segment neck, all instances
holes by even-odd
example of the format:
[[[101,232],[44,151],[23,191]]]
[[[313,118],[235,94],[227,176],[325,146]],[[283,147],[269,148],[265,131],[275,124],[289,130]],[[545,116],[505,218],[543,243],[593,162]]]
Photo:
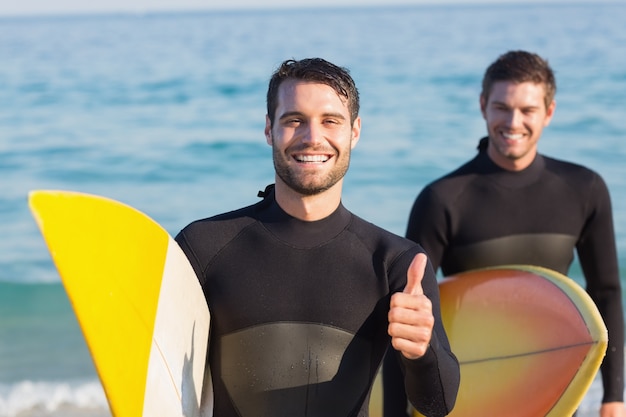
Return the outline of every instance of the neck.
[[[294,217],[304,221],[313,221],[320,220],[327,217],[337,209],[341,202],[342,180],[329,189],[320,193],[313,195],[303,195],[293,190],[278,178],[276,178],[275,194],[277,202],[285,212]]]
[[[519,158],[508,158],[498,153],[497,151],[493,150],[492,146],[490,145],[487,150],[487,153],[489,157],[496,165],[505,170],[514,172],[521,171],[525,169],[531,165],[535,158],[538,152],[530,152],[523,156]]]

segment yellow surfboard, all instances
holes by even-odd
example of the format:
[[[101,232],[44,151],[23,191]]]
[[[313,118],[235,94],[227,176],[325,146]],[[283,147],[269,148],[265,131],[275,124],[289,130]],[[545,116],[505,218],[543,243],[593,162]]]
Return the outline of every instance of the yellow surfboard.
[[[212,416],[212,392],[208,371],[204,376],[209,333],[210,315],[203,293],[194,272],[181,249],[164,229],[146,215],[124,204],[98,196],[62,191],[32,191],[29,196],[29,205],[47,244],[82,330],[114,417],[195,416]]]

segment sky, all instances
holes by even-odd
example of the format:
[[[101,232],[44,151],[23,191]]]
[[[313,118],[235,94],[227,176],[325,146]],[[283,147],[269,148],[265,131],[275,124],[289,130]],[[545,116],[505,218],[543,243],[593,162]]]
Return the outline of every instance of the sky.
[[[44,15],[55,14],[114,13],[146,13],[164,11],[191,11],[214,10],[259,9],[290,7],[315,7],[328,6],[339,7],[362,6],[397,5],[454,4],[509,3],[546,3],[546,0],[0,0],[0,16]],[[571,3],[576,0],[549,0],[550,3]],[[625,0],[604,0],[608,2],[616,3]]]

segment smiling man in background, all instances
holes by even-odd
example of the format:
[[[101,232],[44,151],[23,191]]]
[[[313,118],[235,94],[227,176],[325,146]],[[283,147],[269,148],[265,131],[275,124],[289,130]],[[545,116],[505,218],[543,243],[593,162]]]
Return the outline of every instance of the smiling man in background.
[[[576,249],[585,278],[587,291],[598,307],[608,329],[609,345],[601,368],[604,391],[600,413],[601,417],[626,417],[623,401],[624,353],[624,325],[621,290],[610,198],[606,184],[598,174],[582,166],[538,154],[537,146],[543,130],[550,123],[555,111],[556,84],[553,72],[546,61],[538,55],[524,51],[511,51],[504,54],[488,67],[483,79],[480,107],[487,129],[488,136],[480,140],[477,155],[470,161],[424,188],[417,197],[410,215],[406,235],[425,249],[435,269],[441,268],[444,277],[477,268],[511,264],[527,264],[546,267],[567,275]],[[384,417],[407,416],[407,405],[395,359],[387,356],[384,366]]]

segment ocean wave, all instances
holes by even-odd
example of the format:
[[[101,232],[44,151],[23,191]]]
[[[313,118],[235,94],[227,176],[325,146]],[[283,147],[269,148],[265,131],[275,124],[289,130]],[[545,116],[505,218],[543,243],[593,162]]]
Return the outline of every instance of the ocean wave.
[[[9,385],[0,384],[0,417],[31,417],[74,416],[88,416],[99,417],[110,416],[109,410],[105,395],[101,385],[97,380],[91,381],[59,382],[30,381],[26,380]]]
[[[101,385],[97,380],[69,382],[56,382],[32,381],[26,380],[10,385],[0,384],[0,417],[111,417],[105,395]],[[602,395],[601,381],[598,375],[593,382],[578,410],[579,417],[592,417],[597,415]]]

